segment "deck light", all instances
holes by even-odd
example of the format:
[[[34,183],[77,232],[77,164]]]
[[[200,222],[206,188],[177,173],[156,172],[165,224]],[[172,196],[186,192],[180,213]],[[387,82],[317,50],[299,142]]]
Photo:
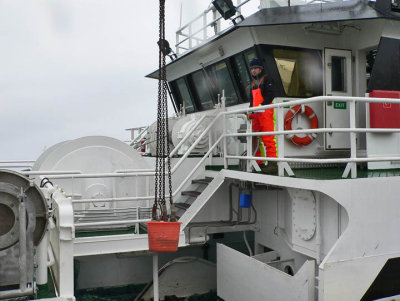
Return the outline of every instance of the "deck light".
[[[237,8],[233,5],[232,0],[213,0],[212,3],[217,10],[225,20],[227,20],[234,16],[237,12]],[[240,19],[242,22],[245,18],[240,14],[232,19],[231,20],[235,26],[237,24],[235,20]]]
[[[212,3],[214,6],[225,20],[229,19],[230,18],[236,14],[236,7],[233,5],[232,0],[213,0]]]

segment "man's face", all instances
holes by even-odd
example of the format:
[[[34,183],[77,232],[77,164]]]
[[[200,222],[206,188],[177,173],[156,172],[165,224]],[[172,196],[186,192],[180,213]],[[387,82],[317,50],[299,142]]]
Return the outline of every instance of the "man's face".
[[[251,72],[254,77],[255,77],[261,73],[262,71],[262,69],[258,67],[253,67],[252,69],[251,67]]]

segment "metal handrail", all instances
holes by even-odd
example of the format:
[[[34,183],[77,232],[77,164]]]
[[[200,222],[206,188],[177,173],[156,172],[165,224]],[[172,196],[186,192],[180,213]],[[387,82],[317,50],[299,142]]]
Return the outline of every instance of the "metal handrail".
[[[218,24],[223,18],[219,13],[215,15],[213,19],[209,22],[207,22],[207,14],[211,12],[216,12],[215,8],[210,6],[200,14],[196,17],[186,24],[177,29],[176,34],[176,43],[175,45],[176,49],[176,53],[179,54],[179,49],[185,50],[189,50],[192,48],[191,43],[191,39],[197,40],[199,42],[203,42],[207,40],[220,32],[217,32],[213,35],[209,37],[207,35],[207,29],[214,24]],[[194,32],[191,33],[192,25],[200,19],[203,19],[203,26]],[[237,4],[236,7],[239,8],[251,1],[249,0],[245,0]],[[180,45],[189,40],[189,48],[184,47]],[[203,31],[203,38],[196,37],[197,34],[201,33]],[[189,34],[182,33],[185,29],[189,29]],[[186,37],[180,41],[179,38],[181,36]]]
[[[246,156],[240,156],[230,155],[226,152],[223,154],[224,160],[232,159],[247,160],[265,160],[290,163],[291,162],[316,163],[320,164],[327,163],[347,163],[350,167],[352,178],[356,177],[356,169],[354,170],[355,164],[360,162],[400,161],[400,157],[393,156],[387,157],[356,158],[355,133],[399,133],[400,129],[355,128],[355,102],[370,103],[370,102],[379,103],[400,103],[400,99],[371,98],[365,97],[319,96],[311,98],[295,100],[288,102],[230,111],[222,111],[217,114],[202,133],[180,159],[170,172],[175,172],[192,151],[219,119],[229,115],[255,112],[267,109],[275,108],[282,114],[278,114],[278,128],[280,127],[279,122],[283,125],[282,110],[286,107],[300,104],[301,105],[312,103],[330,101],[341,101],[350,102],[350,128],[324,128],[286,131],[282,130],[271,132],[260,132],[238,133],[228,134],[225,130],[176,189],[171,196],[175,198],[216,147],[220,144],[222,140],[228,137],[276,135],[283,140],[283,135],[292,134],[330,132],[347,132],[354,135],[349,138],[355,141],[350,145],[351,158],[330,158],[326,159],[322,158],[317,159],[303,158],[284,158],[284,154],[280,153],[278,158]],[[142,176],[152,176],[155,172],[135,172],[119,174],[115,173],[95,174],[65,175],[64,177],[80,178],[87,177],[98,177],[107,176],[111,177]],[[154,196],[145,196],[143,197],[134,197],[128,199],[130,200],[148,200],[154,198]],[[85,203],[90,200],[74,200],[73,203]],[[89,225],[104,225],[100,222],[94,222]],[[115,224],[114,221],[108,221],[105,225]],[[114,198],[123,201],[129,198]],[[61,178],[64,176],[56,175],[55,178]],[[108,200],[97,199],[101,201],[107,202]],[[283,176],[282,171],[279,175]],[[131,221],[137,223],[137,220]],[[200,125],[200,121],[196,125]]]
[[[139,128],[137,128],[142,130],[138,133],[138,136],[131,141],[130,146],[133,146],[139,142],[140,142],[140,140],[144,134],[145,133],[146,133],[149,127],[150,126],[145,126],[147,127]]]
[[[295,100],[288,102],[273,104],[230,111],[225,111],[219,112],[209,124],[200,136],[196,140],[175,165],[170,172],[172,173],[176,172],[185,159],[189,156],[192,151],[208,132],[216,122],[218,120],[224,115],[228,115],[248,113],[262,111],[266,109],[277,108],[283,108],[288,106],[307,104],[311,103],[329,101],[344,101],[348,102],[355,101],[369,103],[369,102],[384,103],[400,103],[399,99],[385,98],[349,97],[338,96],[320,96],[316,97]],[[285,131],[264,132],[242,133],[227,134],[223,133],[220,138],[239,136],[251,136],[274,135],[299,134],[323,132],[347,132],[351,133],[360,132],[382,132],[392,133],[399,132],[399,129],[375,129],[353,128],[321,128],[317,129],[309,129]],[[88,178],[111,177],[145,176],[150,176],[156,173],[153,171],[137,171],[133,168],[130,172],[118,171],[118,173],[79,174],[57,175],[51,177],[60,179],[65,178]],[[171,158],[197,127],[205,117],[210,117],[208,116],[203,116],[181,141],[170,154]],[[210,151],[214,150],[217,145],[214,145],[210,150]],[[209,153],[202,158],[209,156]]]
[[[9,160],[7,161],[0,161],[0,164],[15,164],[22,163],[20,164],[25,163],[33,163],[31,164],[35,163],[35,160]]]

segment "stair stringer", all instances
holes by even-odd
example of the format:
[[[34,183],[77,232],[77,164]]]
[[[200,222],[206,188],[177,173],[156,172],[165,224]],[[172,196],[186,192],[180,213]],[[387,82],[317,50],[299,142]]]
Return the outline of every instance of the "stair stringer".
[[[181,230],[182,232],[185,228],[199,212],[210,199],[221,185],[224,182],[225,178],[222,174],[222,172],[219,172],[204,190],[196,199],[191,205],[185,212],[179,220],[182,224],[181,225]]]

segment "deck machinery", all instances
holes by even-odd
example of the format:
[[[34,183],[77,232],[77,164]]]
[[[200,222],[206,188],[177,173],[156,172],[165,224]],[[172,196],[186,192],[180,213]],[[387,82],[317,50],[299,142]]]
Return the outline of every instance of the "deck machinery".
[[[400,241],[396,230],[400,228],[399,176],[400,160],[399,114],[400,110],[400,14],[397,1],[379,0],[375,2],[349,1],[279,7],[279,1],[261,2],[259,11],[222,31],[217,13],[211,8],[205,11],[216,17],[201,30],[193,30],[191,22],[178,30],[177,55],[167,66],[169,89],[176,116],[169,119],[172,167],[173,197],[181,227],[178,253],[160,255],[160,298],[173,294],[179,297],[216,290],[218,297],[224,300],[371,300],[400,295]],[[154,188],[155,141],[156,128],[155,124],[140,128],[130,145],[107,137],[85,137],[60,143],[48,149],[29,170],[0,172],[0,298],[31,296],[46,283],[53,282],[58,298],[74,299],[78,290],[149,283],[152,273],[145,223],[150,219]],[[277,116],[275,133],[278,145],[278,158],[266,160],[279,162],[277,175],[262,174],[255,163],[253,138],[261,134],[252,132],[248,117],[250,84],[249,59],[260,58],[268,75],[273,79],[276,96],[272,105]],[[299,146],[293,143],[293,137],[303,137],[313,134],[310,144]],[[311,109],[318,120],[318,128],[311,128],[306,108]],[[152,297],[150,283],[137,297],[147,300]],[[243,205],[239,197],[244,194],[251,195],[251,202]],[[288,115],[293,129],[284,131]],[[289,112],[295,105],[299,108],[292,117]],[[147,76],[157,78],[157,70]],[[210,27],[215,35],[209,36]]]

